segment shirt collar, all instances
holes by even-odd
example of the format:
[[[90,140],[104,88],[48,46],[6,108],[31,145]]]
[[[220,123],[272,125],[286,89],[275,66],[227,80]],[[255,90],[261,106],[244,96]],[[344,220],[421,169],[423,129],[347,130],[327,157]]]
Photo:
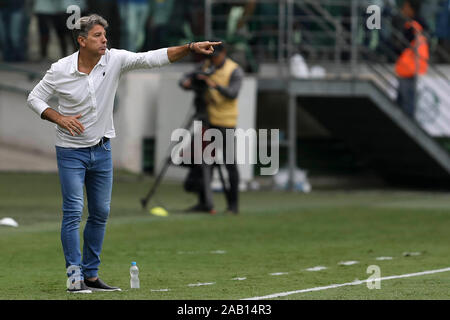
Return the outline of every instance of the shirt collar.
[[[100,65],[105,66],[106,66],[107,62],[106,61],[106,55],[108,54],[108,50],[107,49],[104,55],[103,54],[99,62]]]
[[[73,54],[72,57],[72,61],[70,70],[70,74],[74,74],[78,72],[78,64],[79,50]],[[99,64],[103,66],[106,66],[107,63],[106,54],[108,54],[108,50],[105,51],[107,52],[103,55],[102,56],[98,63]]]
[[[72,61],[70,70],[70,74],[76,74],[74,73],[78,72],[78,60],[79,50],[72,55]]]

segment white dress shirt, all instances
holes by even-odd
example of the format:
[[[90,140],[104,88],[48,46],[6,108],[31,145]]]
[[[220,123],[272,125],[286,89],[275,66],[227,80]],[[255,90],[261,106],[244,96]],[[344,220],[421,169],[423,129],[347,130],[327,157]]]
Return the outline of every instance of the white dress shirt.
[[[47,102],[52,96],[57,95],[59,104],[58,111],[63,116],[74,116],[81,114],[79,120],[86,130],[80,135],[72,136],[68,130],[56,126],[56,137],[55,142],[56,146],[71,148],[89,147],[97,144],[102,137],[115,138],[115,132],[113,118],[113,107],[115,95],[121,74],[129,70],[145,68],[161,67],[170,63],[167,52],[167,48],[141,53],[135,53],[123,50],[112,49],[106,51],[89,75],[78,71],[78,52],[64,58],[53,64],[44,77],[36,86],[28,96],[28,106],[40,116],[49,107]]]

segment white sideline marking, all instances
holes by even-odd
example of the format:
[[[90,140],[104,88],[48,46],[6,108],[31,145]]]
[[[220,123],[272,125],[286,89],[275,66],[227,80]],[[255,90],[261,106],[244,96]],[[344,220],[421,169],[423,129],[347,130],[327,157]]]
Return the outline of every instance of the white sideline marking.
[[[273,276],[286,275],[289,273],[285,272],[276,272],[274,273],[270,273],[269,275]]]
[[[327,267],[323,266],[315,266],[317,267],[313,267],[305,269],[307,271],[319,271],[327,269]]]
[[[178,251],[177,254],[196,254],[199,252],[193,251]]]
[[[206,254],[206,252],[194,251],[178,251],[177,254]],[[210,251],[207,253],[214,254],[226,254],[226,251],[224,250],[213,250],[215,251]]]
[[[200,286],[212,285],[216,283],[214,282],[210,282],[208,283],[204,283],[188,284],[187,286],[191,287]]]
[[[210,251],[211,254],[224,254],[227,252],[224,250],[217,250],[213,251]]]
[[[152,289],[149,291],[154,292],[167,292],[171,290],[169,289]]]
[[[262,300],[286,296],[294,294],[325,290],[330,289],[347,286],[363,284],[363,283],[377,281],[396,279],[403,278],[419,276],[424,275],[437,273],[446,272],[450,271],[450,267],[446,268],[420,272],[400,275],[396,275],[378,278],[374,279],[360,280],[355,281],[341,284],[334,284],[327,286],[318,287],[299,290],[277,293],[269,295],[257,297],[241,299],[242,300]]]
[[[378,257],[375,259],[381,261],[384,260],[391,260],[394,258],[392,257]]]
[[[242,281],[248,279],[245,277],[237,277],[230,280],[238,281]]]
[[[357,264],[360,262],[358,261],[342,261],[337,264],[339,265],[343,265],[347,266]]]

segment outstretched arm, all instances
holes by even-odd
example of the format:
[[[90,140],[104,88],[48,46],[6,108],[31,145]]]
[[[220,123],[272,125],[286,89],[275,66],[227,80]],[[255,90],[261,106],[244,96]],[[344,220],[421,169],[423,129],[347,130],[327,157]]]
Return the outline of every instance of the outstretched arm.
[[[206,41],[204,42],[194,42],[181,46],[177,46],[137,53],[131,52],[124,50],[115,50],[114,52],[120,56],[122,60],[121,72],[124,72],[136,69],[150,68],[161,67],[179,60],[186,56],[191,52],[208,55],[214,52],[214,46],[219,44],[222,42],[212,42]]]
[[[206,41],[202,42],[195,42],[181,46],[168,47],[167,53],[169,60],[171,63],[179,60],[188,55],[191,51],[199,54],[203,54],[208,55],[214,53],[214,46],[219,44],[222,42],[213,42]]]

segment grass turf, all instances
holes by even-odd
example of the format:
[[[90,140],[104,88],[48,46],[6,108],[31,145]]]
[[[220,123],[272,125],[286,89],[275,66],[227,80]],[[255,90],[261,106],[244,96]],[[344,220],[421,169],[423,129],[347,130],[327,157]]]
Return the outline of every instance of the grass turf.
[[[96,293],[89,295],[70,295],[65,292],[65,277],[64,260],[60,241],[61,203],[58,176],[53,174],[0,173],[0,217],[13,217],[20,224],[19,228],[0,227],[0,299],[238,299],[368,279],[366,270],[369,265],[379,265],[382,277],[450,267],[449,256],[450,199],[447,193],[435,193],[387,190],[357,191],[314,191],[309,194],[270,192],[247,192],[241,194],[241,214],[237,216],[223,214],[219,211],[226,206],[222,194],[214,194],[219,213],[215,216],[203,214],[184,214],[179,211],[195,203],[195,196],[184,192],[178,183],[165,183],[158,191],[157,198],[169,211],[169,217],[164,218],[152,216],[141,209],[139,199],[149,188],[151,179],[116,172],[113,191],[112,206],[103,248],[99,275],[108,283],[122,287],[123,293]],[[382,281],[380,290],[370,290],[364,285],[353,286],[286,296],[278,299],[449,299],[450,272],[409,278]],[[129,264],[136,260],[140,270],[141,290],[129,290]],[[337,262],[356,259],[360,264],[341,266]],[[311,272],[304,270],[318,265],[327,266],[326,270]],[[378,256],[392,256],[393,260],[377,261]],[[422,252],[417,256],[404,256],[402,252]],[[199,283],[215,283],[202,286],[188,286]],[[269,274],[278,272],[288,273],[276,276]],[[81,232],[87,215],[85,211]],[[242,281],[231,279],[245,277]]]

